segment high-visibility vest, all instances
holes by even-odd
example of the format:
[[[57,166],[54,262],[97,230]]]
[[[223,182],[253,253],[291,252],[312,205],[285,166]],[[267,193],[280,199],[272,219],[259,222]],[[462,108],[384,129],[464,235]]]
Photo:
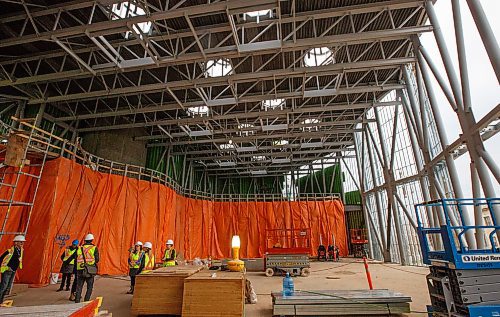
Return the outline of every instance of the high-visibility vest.
[[[135,252],[130,253],[129,260],[129,267],[131,268],[135,268],[135,269],[139,268],[142,260],[142,257],[144,253],[143,251],[139,251],[141,252],[133,253]]]
[[[174,258],[173,260],[165,261],[164,261],[163,265],[164,267],[169,266],[175,266],[176,262],[177,252],[175,252],[175,249],[168,249],[165,251],[165,255],[164,258],[170,258],[171,252],[174,251],[175,253]]]
[[[1,264],[0,272],[3,273],[9,270],[8,264],[13,255],[15,251],[15,247],[12,247],[6,251],[8,251],[8,253],[4,258]],[[19,267],[17,268],[22,269],[23,250],[23,248],[20,248]]]
[[[95,263],[95,255],[96,246],[92,245],[82,245],[84,246],[78,248],[77,253],[77,270],[83,270],[84,264],[90,265],[94,265]]]
[[[147,253],[144,254],[145,258],[145,265],[144,270],[140,273],[145,273],[149,272],[154,269],[155,265],[155,258],[151,251],[150,253],[152,254],[150,255]]]
[[[67,261],[70,257],[72,257],[74,253],[75,253],[77,249],[72,249],[68,247],[68,248],[65,249],[65,255],[63,259],[63,262]],[[72,265],[74,265],[74,259],[72,259],[69,264]]]

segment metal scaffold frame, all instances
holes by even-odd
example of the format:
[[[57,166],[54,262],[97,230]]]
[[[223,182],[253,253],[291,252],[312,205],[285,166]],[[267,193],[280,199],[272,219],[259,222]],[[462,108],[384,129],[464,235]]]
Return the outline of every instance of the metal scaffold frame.
[[[53,135],[53,131],[55,124],[52,124],[52,130],[48,132],[38,128],[34,125],[28,123],[27,121],[37,121],[36,120],[18,120],[19,125],[18,129],[10,129],[8,138],[5,147],[0,150],[4,155],[0,156],[0,190],[8,196],[0,199],[0,206],[5,208],[5,214],[0,231],[0,242],[5,235],[26,235],[30,222],[41,179],[42,177],[46,161],[49,156]],[[9,220],[15,207],[23,207],[27,208],[26,215],[21,224],[18,218],[21,218],[21,209],[17,210],[19,214],[15,215],[14,223],[21,228],[16,231],[8,231],[9,225]],[[20,164],[15,166],[11,165],[7,160],[9,152],[17,150],[12,147],[12,143],[19,143],[14,138],[18,140],[24,140],[25,143],[15,145],[21,147],[16,159]],[[34,193],[23,198],[16,198],[16,194],[21,184],[21,178],[26,178],[27,180],[24,184],[29,184],[29,189]]]
[[[453,16],[458,54],[459,77],[454,67],[436,15],[432,1],[426,1],[425,6],[441,56],[433,58],[421,44],[418,37],[413,36],[413,52],[417,59],[416,63],[403,66],[402,73],[406,88],[397,90],[395,94],[386,96],[384,102],[395,101],[400,103],[387,109],[376,108],[364,114],[366,120],[372,119],[376,122],[365,123],[355,139],[358,158],[359,175],[370,238],[370,251],[372,256],[379,259],[413,265],[423,265],[416,229],[416,219],[412,211],[413,205],[426,201],[451,198],[465,199],[460,185],[454,159],[468,150],[471,160],[470,165],[474,197],[496,197],[491,177],[499,183],[497,162],[485,150],[483,141],[489,138],[486,127],[500,118],[499,104],[478,122],[473,114],[461,15],[460,1],[452,0]],[[479,1],[467,1],[497,77],[500,57],[497,43]],[[444,217],[443,209],[427,207],[426,221],[433,226],[443,225],[450,221],[453,226],[481,225],[483,221],[481,208],[471,208],[462,213],[464,223],[459,223],[458,210],[449,210],[449,220]],[[448,143],[435,91],[431,81],[432,75],[435,79],[456,114],[463,132],[455,142]],[[486,248],[483,239],[476,239],[473,231],[466,231],[462,241],[470,250]],[[446,72],[446,78],[440,74],[435,63],[443,62]],[[500,211],[496,205],[492,207],[493,219],[499,219]],[[404,143],[408,146],[404,156],[395,161]]]

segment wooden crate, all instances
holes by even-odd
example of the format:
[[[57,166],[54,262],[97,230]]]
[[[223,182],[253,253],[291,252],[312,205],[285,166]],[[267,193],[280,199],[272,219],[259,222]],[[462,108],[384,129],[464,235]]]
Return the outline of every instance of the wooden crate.
[[[136,283],[132,302],[131,315],[135,316],[140,315],[158,315],[162,314],[171,315],[181,315],[182,310],[184,279],[200,271],[203,266],[174,266],[172,267],[163,267],[148,273],[138,275],[136,278]]]
[[[237,272],[202,271],[189,277],[184,280],[184,297],[182,311],[182,316],[185,317],[197,316],[202,317],[218,316],[235,317],[244,316],[244,312],[245,296],[244,292],[245,288],[245,274]],[[211,276],[215,273],[216,277]]]

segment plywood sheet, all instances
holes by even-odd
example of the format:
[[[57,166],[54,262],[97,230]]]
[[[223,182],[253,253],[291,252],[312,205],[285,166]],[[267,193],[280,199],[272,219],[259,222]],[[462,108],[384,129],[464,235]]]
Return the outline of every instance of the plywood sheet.
[[[184,298],[183,303],[182,316],[189,317],[202,317],[218,316],[239,317],[244,316],[244,308],[245,298],[244,294],[245,284],[245,275],[239,272],[201,271],[189,277],[184,280]]]
[[[136,277],[136,282],[131,310],[131,315],[153,315],[160,314],[179,315],[182,313],[182,309],[184,282],[185,278],[200,271],[203,268],[200,266],[176,266],[161,268],[145,274],[141,274]]]

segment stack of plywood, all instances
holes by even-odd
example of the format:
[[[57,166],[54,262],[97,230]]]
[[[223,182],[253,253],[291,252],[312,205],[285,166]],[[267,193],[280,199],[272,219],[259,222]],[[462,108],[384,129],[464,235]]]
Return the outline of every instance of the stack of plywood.
[[[273,303],[273,315],[314,316],[367,315],[388,315],[409,313],[411,298],[402,294],[388,290],[382,289],[376,290],[338,290],[316,291],[297,291],[291,296],[283,296],[281,292],[272,293]]]
[[[105,311],[98,311],[103,299],[99,297],[89,302],[64,304],[50,305],[29,306],[21,307],[4,307],[0,308],[0,317],[25,317],[40,316],[63,317],[73,317],[112,316],[111,314]]]
[[[201,317],[218,316],[235,317],[244,316],[245,293],[245,274],[238,272],[208,271],[202,271],[189,277],[184,280],[184,298],[182,310],[182,316],[187,317],[192,317],[196,316]]]
[[[204,267],[200,266],[173,266],[171,267],[163,267],[145,274],[141,274],[136,277],[136,283],[132,303],[131,314],[135,316],[140,315],[157,315],[161,314],[172,315],[181,315],[182,310],[184,279],[200,271]]]

